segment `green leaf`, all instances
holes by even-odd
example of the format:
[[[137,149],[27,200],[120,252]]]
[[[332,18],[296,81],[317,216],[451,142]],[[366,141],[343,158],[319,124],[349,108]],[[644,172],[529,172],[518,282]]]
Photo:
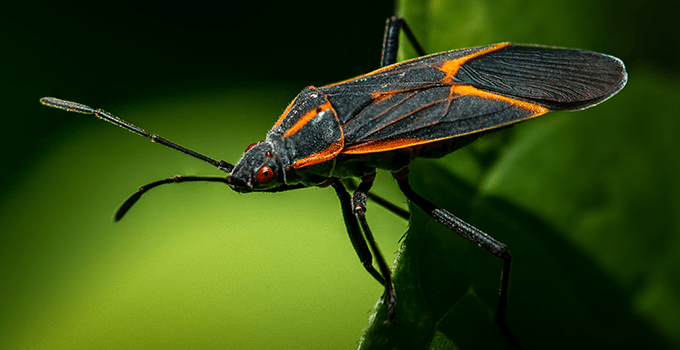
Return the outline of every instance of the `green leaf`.
[[[679,81],[655,74],[653,69],[629,66],[629,84],[621,93],[598,107],[575,113],[553,113],[488,137],[444,159],[412,163],[410,180],[416,192],[507,244],[513,256],[507,323],[524,348],[671,348],[680,346],[680,284],[677,277],[680,267],[680,232],[677,222],[680,166],[677,110],[671,103],[680,91]],[[448,230],[414,207],[409,231],[394,265],[394,280],[397,296],[397,325],[385,325],[385,304],[379,302],[362,338],[361,349],[507,349],[506,341],[493,321],[497,303],[501,261]],[[399,10],[429,52],[508,41],[576,47],[609,53],[605,35],[616,30],[617,21],[605,31],[595,31],[608,6],[580,1],[566,5],[541,2],[499,3],[493,1],[457,2],[402,0]],[[402,46],[403,57],[413,56],[408,44]]]

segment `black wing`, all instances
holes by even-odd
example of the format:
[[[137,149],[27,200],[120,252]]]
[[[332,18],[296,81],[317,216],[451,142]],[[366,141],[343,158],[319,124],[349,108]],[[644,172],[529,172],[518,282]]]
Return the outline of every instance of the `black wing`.
[[[455,137],[500,127],[541,115],[551,110],[574,110],[587,108],[602,102],[622,89],[627,80],[626,69],[620,60],[612,56],[581,50],[534,46],[520,46],[503,43],[490,46],[459,50],[426,56],[392,65],[353,79],[320,88],[320,92],[326,95],[337,112],[345,137],[345,153],[361,154],[391,150]]]

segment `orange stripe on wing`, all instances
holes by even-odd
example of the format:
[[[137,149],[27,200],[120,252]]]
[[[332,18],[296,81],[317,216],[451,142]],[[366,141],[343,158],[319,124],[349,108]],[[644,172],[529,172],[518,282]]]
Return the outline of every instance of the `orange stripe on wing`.
[[[360,75],[355,77],[344,80],[324,86],[322,87],[325,88],[337,85],[343,84],[350,81],[357,80],[370,76],[378,74],[398,67],[416,60],[419,60],[428,56],[422,56],[418,57],[383,67],[365,74]]]
[[[446,138],[436,139],[406,139],[400,139],[379,141],[371,142],[350,146],[342,150],[341,154],[360,154],[375,153],[405,148],[427,143],[434,142],[445,139]]]
[[[429,139],[423,138],[407,138],[369,142],[349,146],[342,150],[341,154],[362,154],[383,152],[411,147],[423,144],[435,142],[471,134],[493,129],[516,123],[543,115],[549,112],[547,108],[528,102],[480,90],[468,85],[455,85],[451,87],[452,94],[450,98],[454,99],[463,96],[475,96],[486,99],[497,100],[504,101],[516,107],[529,111],[531,114],[523,119],[513,120],[509,122],[460,134],[445,137]]]
[[[460,58],[447,61],[443,62],[440,67],[435,67],[445,73],[446,73],[446,77],[441,80],[445,82],[450,82],[462,65],[468,61],[472,59],[500,49],[512,45],[508,42],[502,43],[496,44],[486,49],[478,51],[474,53]]]
[[[476,96],[484,99],[505,101],[512,105],[531,112],[532,115],[524,120],[542,115],[550,111],[548,108],[532,103],[481,90],[468,85],[453,85],[451,88],[451,92],[459,96]]]
[[[371,95],[373,99],[372,104],[378,104],[398,94],[411,92],[415,92],[425,90],[429,88],[435,87],[439,86],[434,84],[421,85],[422,86],[391,90],[380,91],[372,92]]]
[[[482,50],[461,58],[444,62],[444,65],[438,69],[447,72],[447,76],[454,76],[460,66],[470,59],[507,46],[511,46],[511,43],[506,42],[493,45],[492,47]],[[357,80],[370,76],[379,74],[383,72],[397,68],[402,65],[404,65],[418,60],[422,60],[430,56],[438,55],[442,53],[435,53],[428,55],[422,56],[403,61],[387,66],[383,67],[365,74],[361,75],[324,86],[325,88],[346,83],[350,81]]]

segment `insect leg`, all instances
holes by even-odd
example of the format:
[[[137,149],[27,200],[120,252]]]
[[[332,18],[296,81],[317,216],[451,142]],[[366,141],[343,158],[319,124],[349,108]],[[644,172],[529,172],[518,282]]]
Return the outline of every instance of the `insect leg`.
[[[387,21],[383,43],[381,66],[382,67],[396,63],[399,44],[399,38],[400,30],[403,30],[405,34],[418,54],[424,56],[425,52],[419,43],[403,18],[396,16],[392,16]]]
[[[409,200],[446,227],[485,250],[497,257],[503,259],[503,270],[501,276],[501,282],[499,294],[499,301],[495,321],[511,346],[519,347],[516,339],[505,323],[508,295],[509,280],[510,276],[511,256],[506,245],[496,240],[480,230],[469,224],[445,210],[435,205],[412,190],[408,181],[408,168],[392,173],[401,190]]]
[[[372,192],[367,193],[368,198],[380,205],[389,211],[407,221],[410,217],[410,211],[406,210],[384,198]],[[350,180],[346,180],[345,184],[350,191],[353,191],[357,189],[357,186],[355,182]]]
[[[332,186],[335,190],[340,200],[343,216],[350,240],[357,254],[365,269],[379,282],[385,286],[385,280],[377,270],[373,267],[372,262],[373,258],[365,240],[361,232],[357,219],[352,210],[352,200],[344,185],[337,179],[333,179]]]
[[[353,208],[354,213],[358,219],[366,239],[376,259],[380,271],[385,281],[385,298],[388,304],[388,317],[387,321],[391,323],[395,321],[396,298],[393,285],[391,279],[391,271],[380,251],[369,227],[365,216],[367,200],[367,194],[372,186],[376,174],[375,172],[370,175],[363,177],[361,183],[352,196]]]
[[[367,194],[369,198],[389,211],[407,221],[410,217],[410,212],[404,209],[382,197],[369,192]]]

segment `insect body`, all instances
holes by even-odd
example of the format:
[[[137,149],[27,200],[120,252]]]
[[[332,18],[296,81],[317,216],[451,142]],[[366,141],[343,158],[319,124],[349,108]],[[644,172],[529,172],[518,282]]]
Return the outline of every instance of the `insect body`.
[[[263,142],[249,149],[232,171],[232,188],[245,191],[276,187],[282,184],[319,185],[331,177],[364,176],[379,168],[396,171],[406,167],[413,156],[419,156],[426,149],[436,149],[445,154],[470,142],[484,131],[501,127],[542,115],[551,110],[570,110],[587,108],[608,98],[626,84],[622,62],[609,56],[584,51],[503,44],[447,52],[396,64],[354,79],[320,88],[308,87],[301,92],[276,123]],[[271,169],[266,177],[257,172],[264,169]],[[380,154],[373,157],[360,157],[369,154]],[[364,161],[352,162],[353,157]]]
[[[170,147],[205,161],[230,174],[224,177],[177,176],[145,185],[124,203],[115,216],[118,221],[148,189],[171,182],[203,181],[224,182],[237,192],[277,192],[312,186],[332,186],[340,198],[344,218],[351,241],[365,269],[386,287],[385,299],[389,306],[388,321],[395,321],[396,300],[388,268],[375,242],[365,217],[366,201],[377,168],[390,170],[407,198],[441,223],[504,261],[496,321],[512,345],[517,343],[504,323],[511,258],[506,246],[414,192],[408,182],[408,164],[416,157],[441,157],[470,143],[486,132],[539,116],[554,110],[579,110],[598,104],[620,91],[626,83],[627,75],[623,63],[615,57],[581,50],[534,46],[519,46],[508,43],[446,52],[395,63],[399,31],[403,30],[420,54],[424,54],[403,19],[394,16],[388,22],[383,49],[382,68],[355,78],[323,87],[306,87],[289,105],[263,141],[250,145],[236,165],[215,160],[151,134],[106,112],[76,103],[52,98],[42,98],[43,104],[72,111],[92,114]],[[349,177],[361,178],[362,182],[351,197],[340,180]],[[373,266],[372,252],[375,256],[378,269]]]

